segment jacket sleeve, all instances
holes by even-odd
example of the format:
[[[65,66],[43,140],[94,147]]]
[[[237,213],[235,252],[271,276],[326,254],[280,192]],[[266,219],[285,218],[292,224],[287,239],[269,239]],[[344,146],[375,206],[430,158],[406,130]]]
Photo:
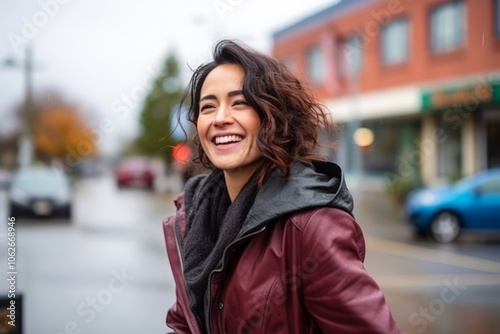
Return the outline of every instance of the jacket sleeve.
[[[174,226],[174,217],[169,217],[164,221],[163,226],[167,252],[171,268],[175,283],[176,301],[172,307],[167,312],[166,325],[172,329],[174,334],[198,334],[202,332],[196,319],[189,309],[189,304],[187,294],[185,288],[182,270],[182,263],[177,245]]]
[[[312,212],[304,226],[301,244],[301,265],[307,275],[304,275],[303,295],[305,307],[312,317],[316,325],[325,333],[381,333],[386,334],[401,333],[392,316],[381,290],[374,280],[366,271],[363,264],[365,248],[363,235],[359,226],[349,214],[341,210],[332,208],[321,208]]]
[[[166,322],[167,326],[173,330],[173,331],[167,333],[176,334],[187,334],[191,333],[181,306],[179,302],[179,297],[178,295],[175,304],[169,309],[167,313]],[[177,296],[177,290],[176,293]]]

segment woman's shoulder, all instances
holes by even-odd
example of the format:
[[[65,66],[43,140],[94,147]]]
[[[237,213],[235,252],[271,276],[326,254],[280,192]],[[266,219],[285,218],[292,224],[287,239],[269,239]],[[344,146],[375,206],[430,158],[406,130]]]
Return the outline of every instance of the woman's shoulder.
[[[354,218],[349,212],[337,207],[325,206],[320,207],[315,207],[306,209],[290,214],[288,218],[295,226],[301,230],[303,230],[310,224],[322,224],[328,226],[335,226],[338,228],[346,225],[350,228],[353,224],[357,224]]]
[[[336,207],[317,207],[298,212],[289,216],[288,219],[301,233],[304,244],[310,243],[315,244],[321,240],[327,244],[335,244],[339,246],[346,247],[354,246],[363,260],[365,249],[365,243],[363,233],[360,227],[353,216],[348,212]]]

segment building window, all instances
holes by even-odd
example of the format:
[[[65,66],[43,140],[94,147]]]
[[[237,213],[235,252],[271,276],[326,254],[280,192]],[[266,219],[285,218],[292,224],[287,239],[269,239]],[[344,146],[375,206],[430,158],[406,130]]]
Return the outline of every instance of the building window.
[[[407,19],[400,19],[392,22],[383,28],[381,37],[382,49],[382,58],[383,64],[388,65],[396,64],[404,62],[408,57],[409,24]]]
[[[496,36],[499,37],[500,37],[500,0],[495,0],[495,7],[494,12],[495,18],[494,20],[495,24],[495,28]]]
[[[319,84],[323,83],[324,79],[324,68],[323,55],[321,50],[319,47],[315,47],[310,49],[307,55],[308,71],[309,75],[309,79],[312,84]]]
[[[349,76],[351,77],[356,76],[360,73],[361,69],[362,57],[362,39],[356,34],[351,35],[351,36],[339,43],[340,47],[339,50],[340,54],[338,56],[338,73],[343,76]]]
[[[464,45],[465,27],[465,5],[463,1],[454,1],[435,7],[431,13],[431,30],[431,45],[432,51],[437,53],[444,52],[459,48]]]

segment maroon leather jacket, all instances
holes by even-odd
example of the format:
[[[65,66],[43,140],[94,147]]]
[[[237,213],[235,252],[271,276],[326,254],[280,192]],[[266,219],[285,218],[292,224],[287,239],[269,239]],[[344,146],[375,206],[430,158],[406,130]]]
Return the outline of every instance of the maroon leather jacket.
[[[279,203],[296,203],[302,210],[285,209],[286,215],[270,214],[266,219],[235,242],[225,250],[232,258],[222,270],[212,272],[210,282],[209,317],[211,333],[381,333],[386,334],[401,333],[378,286],[364,268],[365,244],[360,228],[351,215],[339,205],[329,205],[320,197],[310,198],[310,193],[301,191],[305,188],[317,190],[317,184],[311,182],[310,170],[306,170],[307,185],[293,182],[294,195],[287,201],[281,196],[276,203],[276,196],[257,198],[254,205],[259,207],[249,217],[263,216]],[[176,238],[184,238],[186,234],[184,199],[182,195],[176,200],[177,214],[164,220],[164,231],[168,255],[176,285],[177,301],[167,313],[167,325],[176,333],[203,333],[197,318],[190,309],[183,274],[183,262],[178,245],[183,244]],[[342,179],[335,188],[328,190],[339,196],[345,186]],[[287,186],[277,191],[281,192],[291,190]]]

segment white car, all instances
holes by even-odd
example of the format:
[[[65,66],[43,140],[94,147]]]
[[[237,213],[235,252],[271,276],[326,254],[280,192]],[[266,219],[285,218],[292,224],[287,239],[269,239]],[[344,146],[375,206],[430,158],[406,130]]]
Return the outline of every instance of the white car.
[[[30,167],[25,169],[21,169],[14,177],[9,192],[10,215],[15,217],[28,215],[41,217],[48,216],[58,216],[69,219],[71,218],[72,204],[72,190],[70,182],[67,176],[62,172],[56,169],[48,167]]]

